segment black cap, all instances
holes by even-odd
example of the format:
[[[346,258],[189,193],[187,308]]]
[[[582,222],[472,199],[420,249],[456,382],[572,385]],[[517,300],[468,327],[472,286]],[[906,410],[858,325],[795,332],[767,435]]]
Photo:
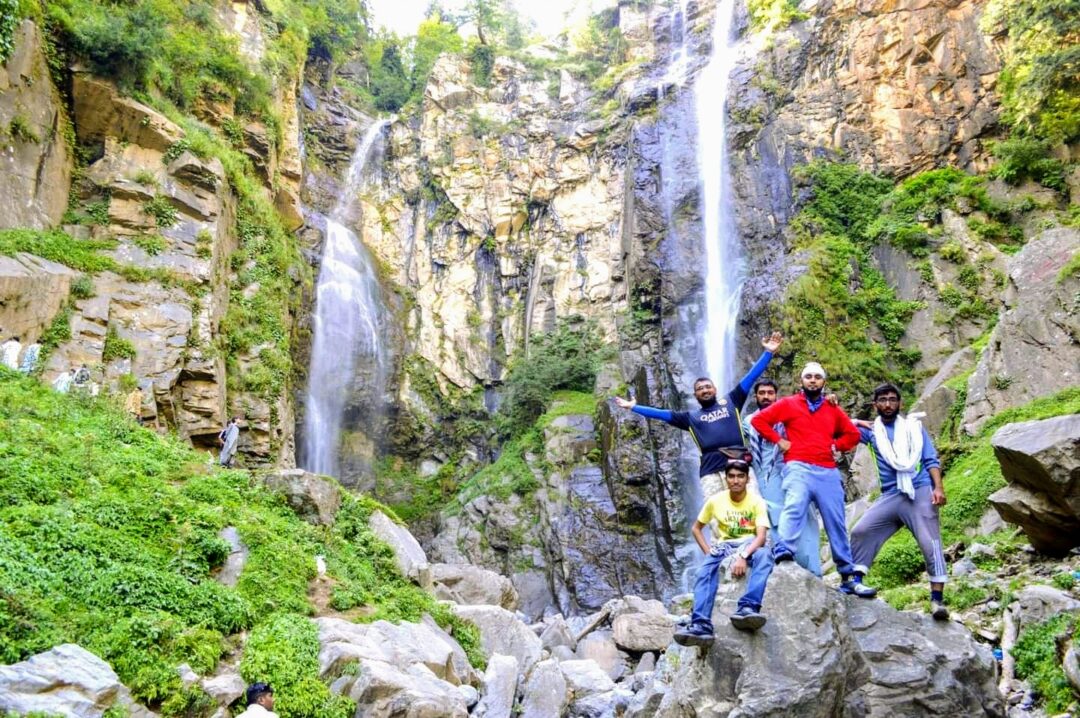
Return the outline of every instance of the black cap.
[[[246,693],[247,705],[250,706],[256,703],[256,702],[263,694],[272,694],[273,692],[272,688],[267,683],[261,682],[256,682],[247,687]]]

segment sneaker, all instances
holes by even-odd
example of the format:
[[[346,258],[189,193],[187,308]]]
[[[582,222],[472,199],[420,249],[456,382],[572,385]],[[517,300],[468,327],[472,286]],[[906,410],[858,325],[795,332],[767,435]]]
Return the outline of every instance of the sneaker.
[[[791,553],[786,551],[774,554],[774,563],[781,563],[787,561],[793,561],[795,556]]]
[[[693,625],[675,633],[674,638],[675,642],[683,646],[691,646],[706,647],[711,646],[714,641],[714,635],[712,631],[699,626]]]
[[[875,597],[878,589],[867,586],[856,580],[849,578],[843,581],[839,588],[840,592],[849,595],[853,595],[862,598],[871,598]]]
[[[754,631],[762,627],[767,621],[766,617],[749,607],[745,606],[738,609],[730,618],[732,625],[739,630]]]
[[[940,621],[948,620],[949,616],[949,612],[947,608],[943,603],[936,601],[932,601],[930,613],[933,618]]]

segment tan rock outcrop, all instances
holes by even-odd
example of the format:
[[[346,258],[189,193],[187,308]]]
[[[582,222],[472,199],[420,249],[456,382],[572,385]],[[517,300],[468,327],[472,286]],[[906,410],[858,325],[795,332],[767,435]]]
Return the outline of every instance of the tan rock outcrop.
[[[12,257],[0,256],[0,329],[5,337],[15,334],[25,345],[37,341],[60,309],[69,293],[71,284],[76,275],[74,271],[65,266],[31,255],[22,253]]]
[[[25,20],[14,29],[14,50],[0,69],[0,228],[19,227],[44,228],[57,225],[66,207],[72,168],[71,148],[66,138],[71,134],[71,125],[59,94],[52,84],[39,28],[31,20]]]

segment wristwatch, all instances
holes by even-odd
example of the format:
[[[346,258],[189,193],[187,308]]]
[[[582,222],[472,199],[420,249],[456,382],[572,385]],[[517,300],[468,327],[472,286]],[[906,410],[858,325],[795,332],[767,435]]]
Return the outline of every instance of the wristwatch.
[[[742,559],[747,560],[749,557],[745,549],[741,549],[737,552],[737,556]]]

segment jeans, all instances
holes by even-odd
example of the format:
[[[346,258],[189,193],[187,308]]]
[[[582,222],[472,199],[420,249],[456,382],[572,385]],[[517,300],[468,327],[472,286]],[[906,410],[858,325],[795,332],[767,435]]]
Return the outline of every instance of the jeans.
[[[795,562],[818,577],[822,576],[819,542],[819,526],[816,512],[810,509],[804,526],[798,537],[795,552]],[[787,490],[786,479],[786,472],[782,467],[764,480],[758,479],[761,496],[767,501],[769,520],[775,532],[779,524]]]
[[[694,602],[692,616],[692,625],[713,632],[713,624],[711,618],[720,579],[720,572],[724,561],[735,554],[741,547],[749,545],[753,539],[749,538],[737,541],[730,541],[718,544],[713,554],[708,555],[698,571],[694,589]],[[747,561],[749,568],[746,590],[738,602],[738,608],[749,607],[756,611],[760,610],[768,578],[773,568],[773,558],[767,547],[763,546],[753,553]]]
[[[856,572],[851,553],[845,518],[844,492],[840,472],[835,468],[828,468],[802,462],[792,461],[785,465],[785,500],[778,529],[774,555],[795,554],[798,539],[805,526],[809,507],[811,502],[819,509],[834,562],[840,575],[846,578]]]

